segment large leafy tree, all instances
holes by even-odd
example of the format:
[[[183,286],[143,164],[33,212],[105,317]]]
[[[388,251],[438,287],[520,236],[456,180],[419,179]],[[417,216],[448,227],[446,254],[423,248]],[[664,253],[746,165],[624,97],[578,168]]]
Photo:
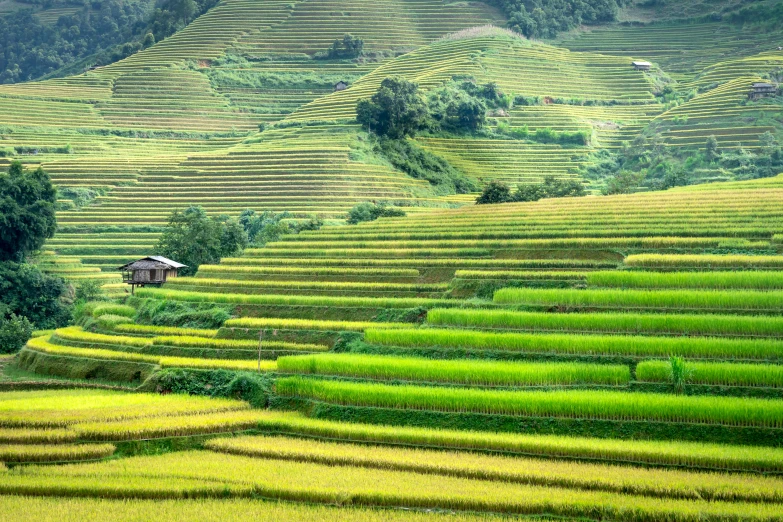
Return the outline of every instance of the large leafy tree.
[[[41,248],[47,239],[53,237],[56,229],[55,207],[56,199],[56,192],[47,174],[40,167],[33,171],[25,170],[19,162],[13,162],[7,174],[0,174],[0,261],[21,261],[32,252]]]
[[[181,275],[190,275],[196,272],[200,264],[210,264],[219,262],[222,257],[235,255],[242,251],[247,244],[247,234],[242,226],[234,219],[224,216],[209,217],[202,207],[190,207],[183,211],[174,211],[169,220],[168,226],[159,240],[157,250],[160,254],[187,265],[189,267],[180,271]]]
[[[418,90],[418,85],[399,76],[384,79],[378,91],[369,99],[359,100],[357,107],[357,121],[370,131],[376,134],[394,139],[399,139],[408,136],[414,136],[417,131],[427,126],[428,117],[428,109]]]
[[[22,347],[29,337],[33,327],[43,329],[61,326],[67,323],[71,317],[68,303],[63,297],[67,292],[67,286],[62,279],[44,274],[35,266],[21,263],[27,256],[42,246],[47,239],[53,236],[56,229],[55,210],[56,193],[47,174],[41,168],[31,171],[25,170],[19,162],[13,162],[7,173],[0,174],[0,353],[13,353]]]

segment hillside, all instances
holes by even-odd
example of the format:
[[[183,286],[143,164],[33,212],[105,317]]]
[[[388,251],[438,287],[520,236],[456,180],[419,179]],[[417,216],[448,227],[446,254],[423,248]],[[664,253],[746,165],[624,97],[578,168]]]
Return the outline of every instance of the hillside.
[[[734,519],[776,521],[783,492],[781,451],[781,272],[779,204],[783,195],[783,176],[754,181],[712,184],[639,194],[467,207],[302,233],[200,269],[196,277],[173,278],[162,288],[143,288],[120,304],[90,304],[90,320],[33,338],[15,360],[19,377],[44,376],[113,384],[115,389],[0,393],[1,414],[5,437],[25,441],[1,454],[6,461],[76,461],[69,465],[4,470],[4,492],[42,495],[81,496],[80,500],[44,499],[18,504],[13,497],[0,497],[9,510],[58,508],[91,519],[107,508],[126,516],[148,505],[142,501],[98,501],[104,497],[166,500],[172,517],[194,508],[246,515],[273,505],[257,500],[195,500],[199,496],[239,499],[249,496],[307,502],[283,504],[276,516],[362,518],[495,520],[484,513],[553,515],[566,519],[653,520]],[[469,512],[463,515],[372,510],[391,506]],[[182,390],[229,399],[142,392]],[[337,496],[345,500],[337,512],[318,510]],[[45,435],[61,444],[34,448],[30,443]],[[124,457],[113,462],[84,463],[118,451]]]

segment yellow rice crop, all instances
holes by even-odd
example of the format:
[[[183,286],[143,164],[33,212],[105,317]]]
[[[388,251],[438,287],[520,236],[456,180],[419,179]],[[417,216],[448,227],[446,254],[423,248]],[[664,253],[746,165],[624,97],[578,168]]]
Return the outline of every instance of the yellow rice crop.
[[[93,460],[107,457],[114,453],[115,447],[110,444],[84,444],[80,445],[70,444],[42,445],[28,445],[18,444],[10,445],[2,444],[0,448],[0,461],[11,463],[56,462],[88,460]]]
[[[343,465],[383,469],[390,469],[478,479],[630,493],[662,497],[779,502],[783,500],[783,479],[767,477],[640,468],[623,466],[488,455],[465,452],[443,451],[324,442],[276,436],[246,436],[234,438],[223,438],[207,441],[205,447],[214,451],[239,455],[335,465]]]

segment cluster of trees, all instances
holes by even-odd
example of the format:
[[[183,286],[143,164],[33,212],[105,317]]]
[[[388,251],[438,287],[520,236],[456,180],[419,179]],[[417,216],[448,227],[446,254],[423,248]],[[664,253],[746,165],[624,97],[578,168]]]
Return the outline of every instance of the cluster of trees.
[[[654,140],[648,147],[641,143],[634,145],[626,144],[616,156],[604,151],[582,175],[594,180],[606,179],[603,194],[620,194],[636,192],[642,190],[665,190],[673,187],[688,185],[698,181],[699,172],[707,172],[711,178],[718,174],[736,180],[754,179],[774,176],[783,172],[783,147],[774,134],[767,132],[759,137],[759,147],[752,152],[746,149],[722,149],[714,136],[709,137],[701,150],[682,151],[668,147],[659,140]]]
[[[124,58],[172,34],[216,4],[218,0],[165,0],[156,6],[152,0],[94,0],[73,14],[61,16],[54,25],[42,24],[30,9],[21,9],[0,18],[0,83],[12,83],[32,80],[53,72],[90,57],[93,64],[102,65]]]
[[[620,6],[625,5],[629,0],[492,0],[508,15],[510,28],[528,37],[535,38],[552,38],[562,31],[567,31],[583,24],[596,24],[615,20]]]
[[[217,264],[221,258],[239,255],[249,244],[262,245],[269,241],[277,240],[281,235],[295,233],[304,230],[314,230],[320,228],[323,224],[322,220],[313,218],[306,222],[294,223],[282,221],[291,217],[288,213],[263,212],[259,214],[252,210],[244,210],[238,220],[225,215],[209,216],[201,206],[193,206],[181,211],[177,210],[172,213],[166,228],[158,241],[156,250],[162,255],[189,266],[179,271],[180,275],[193,275],[202,264]]]
[[[542,184],[530,185],[520,185],[513,194],[509,186],[499,181],[491,181],[476,200],[476,204],[490,204],[514,202],[531,202],[546,198],[565,197],[580,197],[586,195],[585,187],[579,179],[560,180],[552,176],[547,176]]]
[[[393,139],[412,137],[421,131],[458,133],[465,132],[474,132],[482,129],[486,122],[486,115],[489,108],[508,107],[512,102],[511,97],[503,95],[496,84],[492,83],[478,85],[471,81],[451,82],[441,88],[431,91],[426,98],[419,90],[417,84],[398,76],[383,79],[379,90],[369,99],[360,100],[357,105],[357,121],[370,131],[378,135]]]
[[[72,289],[60,278],[44,274],[36,267],[25,262],[28,257],[43,246],[46,239],[53,237],[56,229],[55,208],[57,194],[48,176],[40,167],[33,171],[26,170],[19,162],[13,162],[7,173],[0,174],[0,353],[12,353],[20,349],[29,338],[33,330],[52,328],[67,324],[71,316]]]
[[[417,85],[401,77],[390,77],[383,80],[379,89],[370,99],[360,100],[357,105],[357,120],[366,129],[380,138],[374,150],[383,156],[395,167],[418,179],[424,179],[447,193],[464,193],[474,191],[478,188],[476,184],[442,158],[423,149],[406,139],[424,131],[432,133],[457,133],[476,132],[484,126],[488,108],[510,103],[509,97],[503,96],[495,84],[477,85],[473,82],[451,83],[431,92],[426,98],[419,90]]]
[[[354,36],[350,34],[345,34],[343,38],[335,40],[331,48],[324,52],[319,52],[315,54],[314,59],[354,59],[359,57],[363,54],[364,43],[363,39]]]

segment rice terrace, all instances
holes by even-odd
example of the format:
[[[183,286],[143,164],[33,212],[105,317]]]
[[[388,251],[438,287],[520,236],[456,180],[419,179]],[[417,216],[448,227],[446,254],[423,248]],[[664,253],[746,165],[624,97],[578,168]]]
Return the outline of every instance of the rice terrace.
[[[783,2],[763,0],[0,0],[0,522],[201,521],[492,522],[496,521],[783,522]]]

